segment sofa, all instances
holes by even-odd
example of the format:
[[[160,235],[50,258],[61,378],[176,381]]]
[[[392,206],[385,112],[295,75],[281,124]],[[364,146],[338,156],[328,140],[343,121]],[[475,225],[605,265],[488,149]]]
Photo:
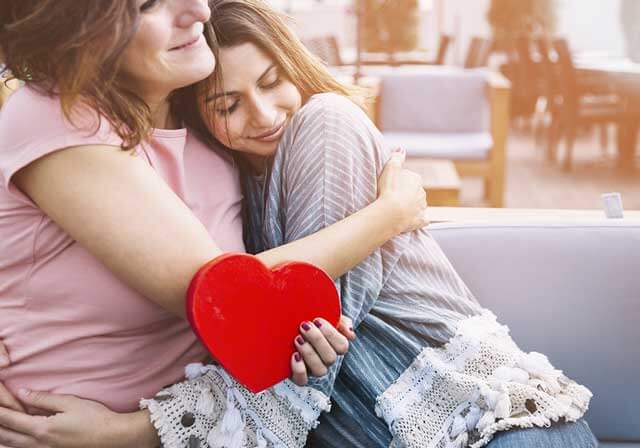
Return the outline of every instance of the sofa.
[[[590,388],[594,395],[586,419],[603,448],[640,448],[640,282],[640,220],[597,219],[585,221],[539,221],[531,220],[443,223],[431,224],[432,233],[479,301],[496,314],[501,322],[509,326],[515,340],[523,350],[544,352],[554,365],[579,382]]]

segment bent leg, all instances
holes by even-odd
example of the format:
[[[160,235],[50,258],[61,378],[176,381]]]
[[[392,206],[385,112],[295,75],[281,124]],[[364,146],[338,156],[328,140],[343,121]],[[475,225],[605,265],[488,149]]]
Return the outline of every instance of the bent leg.
[[[514,430],[498,433],[494,438],[487,446],[489,448],[596,448],[598,444],[586,421],[580,420],[573,423],[565,423],[555,424],[547,428],[531,428]]]

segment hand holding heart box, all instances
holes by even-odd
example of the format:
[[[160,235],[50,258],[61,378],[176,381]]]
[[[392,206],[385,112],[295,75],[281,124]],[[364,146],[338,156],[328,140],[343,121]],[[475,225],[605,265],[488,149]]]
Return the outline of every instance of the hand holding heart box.
[[[308,263],[296,262],[283,263],[270,269],[253,255],[230,253],[219,256],[202,267],[193,278],[187,293],[187,315],[193,329],[211,354],[227,371],[252,392],[257,393],[278,383],[291,375],[290,359],[295,349],[293,341],[298,334],[300,323],[320,317],[337,326],[341,315],[340,300],[333,281],[324,271]]]

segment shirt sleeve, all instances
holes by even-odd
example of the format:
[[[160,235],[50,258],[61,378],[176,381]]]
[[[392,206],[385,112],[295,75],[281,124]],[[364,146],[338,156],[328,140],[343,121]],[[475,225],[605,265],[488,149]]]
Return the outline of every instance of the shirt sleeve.
[[[59,98],[48,96],[28,86],[19,89],[11,96],[0,112],[0,179],[4,188],[14,197],[23,202],[32,202],[13,185],[11,181],[16,172],[42,157],[56,151],[72,147],[91,145],[121,146],[122,140],[113,131],[107,119],[98,119],[98,115],[87,106],[80,105],[75,108],[70,122],[63,114]]]

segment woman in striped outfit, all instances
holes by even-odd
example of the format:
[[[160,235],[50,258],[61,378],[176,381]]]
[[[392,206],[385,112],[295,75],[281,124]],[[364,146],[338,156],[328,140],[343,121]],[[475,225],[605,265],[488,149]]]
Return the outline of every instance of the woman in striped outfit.
[[[542,354],[521,352],[495,317],[478,303],[426,229],[397,236],[336,282],[346,315],[353,319],[358,337],[347,354],[325,377],[311,379],[312,385],[332,397],[333,407],[310,438],[317,446],[384,446],[449,447],[482,446],[493,439],[489,446],[588,447],[596,443],[583,417],[592,394],[553,368]],[[249,250],[259,251],[307,236],[355,212],[376,197],[376,178],[389,153],[379,132],[353,100],[353,92],[339,85],[305,50],[274,11],[260,1],[213,1],[212,20],[219,44],[218,66],[214,76],[199,86],[202,122],[195,118],[192,125],[233,151],[244,172],[247,207],[245,236]]]

